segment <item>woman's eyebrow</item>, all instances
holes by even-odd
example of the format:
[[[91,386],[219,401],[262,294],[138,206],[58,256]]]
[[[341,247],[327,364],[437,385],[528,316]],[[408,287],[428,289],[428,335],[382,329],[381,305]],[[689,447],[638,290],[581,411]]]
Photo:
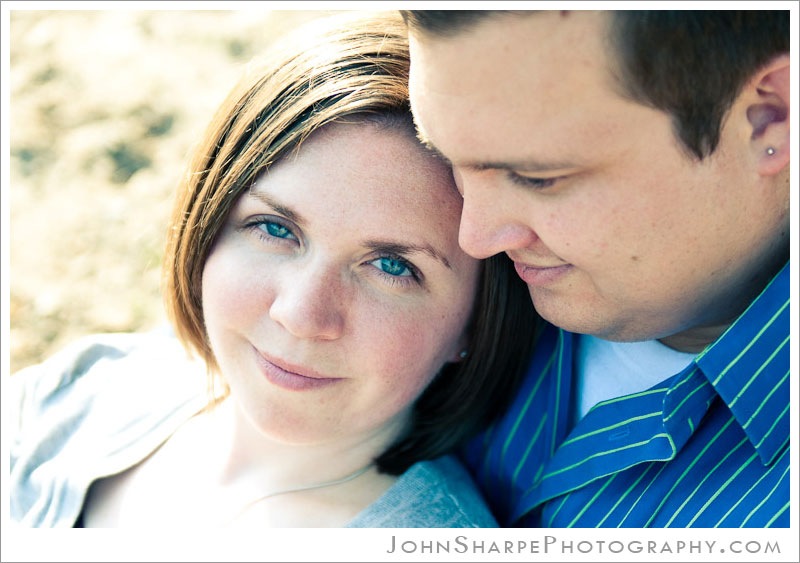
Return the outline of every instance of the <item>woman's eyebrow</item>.
[[[281,215],[298,225],[301,226],[305,224],[304,218],[297,212],[291,208],[281,203],[269,195],[260,191],[254,189],[250,189],[247,194],[272,208]]]
[[[369,240],[364,242],[364,246],[374,251],[384,252],[401,256],[406,256],[418,253],[423,253],[432,257],[449,269],[453,269],[445,256],[430,245],[426,244],[420,244],[422,245],[401,243],[393,241],[377,240]]]

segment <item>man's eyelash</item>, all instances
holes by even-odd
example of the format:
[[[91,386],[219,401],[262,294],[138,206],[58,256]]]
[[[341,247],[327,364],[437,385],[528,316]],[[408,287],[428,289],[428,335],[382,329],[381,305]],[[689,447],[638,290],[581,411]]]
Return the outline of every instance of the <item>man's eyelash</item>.
[[[509,170],[507,174],[510,181],[518,185],[525,187],[537,189],[544,189],[552,186],[561,178],[538,178],[522,176]]]

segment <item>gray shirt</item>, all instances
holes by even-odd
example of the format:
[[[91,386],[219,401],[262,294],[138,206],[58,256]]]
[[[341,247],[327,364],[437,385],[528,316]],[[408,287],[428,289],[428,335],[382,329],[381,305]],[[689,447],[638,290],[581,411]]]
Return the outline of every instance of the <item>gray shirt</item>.
[[[24,527],[74,527],[80,516],[87,491],[93,481],[126,470],[144,459],[206,405],[208,388],[205,365],[190,358],[172,334],[163,330],[149,333],[95,335],[80,340],[43,363],[24,369],[10,377],[11,437],[10,514],[13,524]],[[375,503],[365,509],[346,526],[368,528],[391,527],[404,528],[427,527],[457,528],[498,526],[469,475],[454,456],[445,456],[436,460],[419,462],[402,475]]]

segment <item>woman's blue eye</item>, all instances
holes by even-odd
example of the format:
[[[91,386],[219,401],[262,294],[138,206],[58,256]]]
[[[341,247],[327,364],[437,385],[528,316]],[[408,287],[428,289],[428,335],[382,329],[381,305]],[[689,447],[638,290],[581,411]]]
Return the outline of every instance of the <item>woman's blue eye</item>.
[[[293,236],[291,231],[286,227],[280,224],[273,222],[266,221],[261,223],[260,227],[266,232],[270,235],[277,238],[289,238]]]
[[[395,258],[387,257],[382,257],[372,262],[379,268],[379,269],[388,275],[402,277],[407,277],[414,276],[406,261]]]

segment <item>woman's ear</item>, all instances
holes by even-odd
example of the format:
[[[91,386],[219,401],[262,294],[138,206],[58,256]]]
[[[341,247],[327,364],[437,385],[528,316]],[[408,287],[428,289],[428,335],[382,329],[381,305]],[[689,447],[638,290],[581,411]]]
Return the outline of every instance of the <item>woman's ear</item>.
[[[461,362],[468,357],[469,353],[470,342],[470,338],[465,334],[460,337],[457,346],[457,350],[451,357],[449,361],[453,363],[457,363]]]
[[[467,358],[469,354],[469,350],[466,343],[458,348],[458,351],[451,355],[448,361],[451,363],[457,363],[461,362]]]
[[[790,110],[790,59],[787,53],[774,58],[757,72],[742,93],[746,101],[746,114],[750,132],[750,142],[757,165],[757,172],[763,176],[773,176],[779,173],[789,164],[790,142],[789,120]]]

